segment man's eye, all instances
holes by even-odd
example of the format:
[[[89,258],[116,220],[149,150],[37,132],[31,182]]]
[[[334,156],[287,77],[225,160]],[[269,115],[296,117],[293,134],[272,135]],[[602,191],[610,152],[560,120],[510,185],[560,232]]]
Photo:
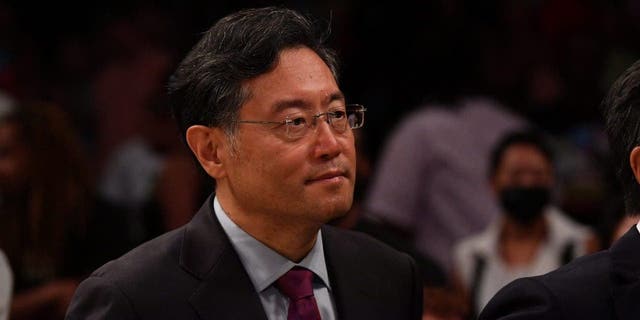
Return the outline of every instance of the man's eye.
[[[302,126],[306,124],[306,119],[303,117],[298,117],[291,119],[289,122],[290,125],[297,126]]]
[[[339,111],[333,111],[329,113],[332,118],[337,119],[342,119],[346,117],[346,112],[341,110],[337,110]]]

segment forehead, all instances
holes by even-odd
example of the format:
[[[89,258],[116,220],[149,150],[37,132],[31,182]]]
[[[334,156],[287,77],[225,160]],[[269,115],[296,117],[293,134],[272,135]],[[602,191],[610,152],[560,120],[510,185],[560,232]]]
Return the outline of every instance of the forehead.
[[[311,49],[304,47],[286,49],[280,52],[274,68],[270,71],[255,78],[246,81],[245,85],[248,95],[243,108],[265,107],[272,111],[289,107],[308,107],[337,100],[344,100],[343,96],[339,89],[333,74],[324,61]]]
[[[500,163],[498,169],[516,167],[533,167],[537,168],[546,167],[550,167],[551,165],[550,161],[540,149],[534,145],[523,143],[516,143],[506,148],[500,160]]]

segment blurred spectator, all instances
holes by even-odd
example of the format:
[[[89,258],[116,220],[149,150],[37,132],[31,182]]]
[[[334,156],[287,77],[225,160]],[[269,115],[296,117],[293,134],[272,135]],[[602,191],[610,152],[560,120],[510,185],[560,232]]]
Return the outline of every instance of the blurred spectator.
[[[0,320],[7,320],[9,315],[9,311],[13,286],[13,280],[11,270],[4,254],[0,249]]]
[[[499,211],[486,183],[486,169],[490,149],[503,133],[524,126],[525,121],[506,111],[493,101],[482,98],[468,98],[460,101],[457,105],[445,106],[432,105],[410,115],[400,124],[387,142],[374,176],[366,201],[366,213],[372,219],[391,225],[412,237],[415,246],[421,254],[432,258],[447,272],[451,271],[451,250],[456,241],[482,229],[494,218]]]
[[[83,155],[64,115],[56,108],[48,104],[35,103],[31,104],[4,105],[0,111],[0,247],[8,257],[14,277],[14,291],[11,310],[12,319],[61,319],[75,289],[77,276],[82,272],[82,248],[90,199],[91,186]]]
[[[120,16],[108,18],[100,32],[102,41],[96,43],[97,55],[106,63],[96,74],[92,86],[97,122],[97,160],[99,164],[99,194],[102,206],[101,211],[112,217],[102,217],[121,230],[120,244],[109,249],[117,256],[147,240],[187,222],[210,190],[204,187],[205,180],[193,166],[193,161],[185,146],[180,141],[178,131],[169,113],[164,90],[168,75],[172,68],[173,51],[171,39],[174,34],[173,21],[167,13],[159,7],[143,3],[135,3]]]
[[[192,212],[196,212],[200,204],[211,190],[205,187],[205,180],[193,165],[193,161],[186,148],[180,141],[178,131],[171,116],[163,94],[158,94],[145,110],[144,121],[138,129],[139,133],[129,138],[116,148],[105,164],[105,170],[100,180],[99,191],[101,199],[110,207],[112,212],[118,210],[124,221],[123,227],[126,246],[131,248],[162,233],[180,226],[190,220]]]
[[[495,147],[491,155],[489,178],[491,187],[495,196],[501,204],[501,215],[481,233],[463,239],[455,248],[455,264],[456,278],[469,298],[473,311],[477,314],[497,291],[506,284],[517,278],[542,274],[552,270],[570,261],[575,257],[586,253],[586,245],[591,234],[588,229],[568,219],[551,201],[552,189],[555,183],[552,156],[550,149],[544,141],[542,136],[534,132],[524,131],[506,134]]]
[[[162,50],[149,48],[145,49],[141,48],[140,51],[124,58],[111,61],[101,69],[93,83],[92,90],[96,115],[99,120],[97,124],[98,148],[98,159],[102,160],[108,158],[116,147],[123,143],[128,139],[140,133],[140,129],[146,120],[145,109],[158,91],[166,81],[166,76],[170,70],[170,55]]]

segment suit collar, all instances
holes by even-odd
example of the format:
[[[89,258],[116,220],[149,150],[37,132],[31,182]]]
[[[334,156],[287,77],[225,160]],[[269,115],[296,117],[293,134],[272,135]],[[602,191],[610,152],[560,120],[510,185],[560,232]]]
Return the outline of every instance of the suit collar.
[[[375,297],[379,297],[378,284],[380,280],[371,271],[375,266],[364,266],[357,262],[362,260],[358,257],[359,248],[355,243],[345,238],[339,234],[346,231],[338,231],[334,227],[324,226],[322,232],[327,266],[337,313],[340,319],[367,319],[380,317],[375,308],[376,303],[385,304]]]
[[[267,319],[259,297],[229,240],[219,223],[214,217],[212,206],[213,195],[211,195],[194,217],[186,226],[184,230],[184,238],[180,254],[180,264],[182,268],[200,281],[189,301],[202,319],[236,318],[241,319]]]
[[[612,291],[616,312],[619,318],[624,320],[629,319],[636,319],[640,312],[640,234],[635,224],[625,235],[612,245],[610,250],[612,267],[611,268]]]

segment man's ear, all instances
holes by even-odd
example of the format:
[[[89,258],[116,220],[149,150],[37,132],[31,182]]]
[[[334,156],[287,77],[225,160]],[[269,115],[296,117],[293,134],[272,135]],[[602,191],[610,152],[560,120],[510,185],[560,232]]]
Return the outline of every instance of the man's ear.
[[[186,132],[186,139],[189,147],[198,160],[203,169],[213,178],[218,179],[225,176],[226,172],[221,159],[221,154],[225,147],[224,142],[225,136],[221,129],[217,128],[212,128],[201,125],[195,125],[188,128]]]
[[[640,146],[635,146],[632,150],[629,156],[629,160],[631,168],[637,182],[640,184]]]

